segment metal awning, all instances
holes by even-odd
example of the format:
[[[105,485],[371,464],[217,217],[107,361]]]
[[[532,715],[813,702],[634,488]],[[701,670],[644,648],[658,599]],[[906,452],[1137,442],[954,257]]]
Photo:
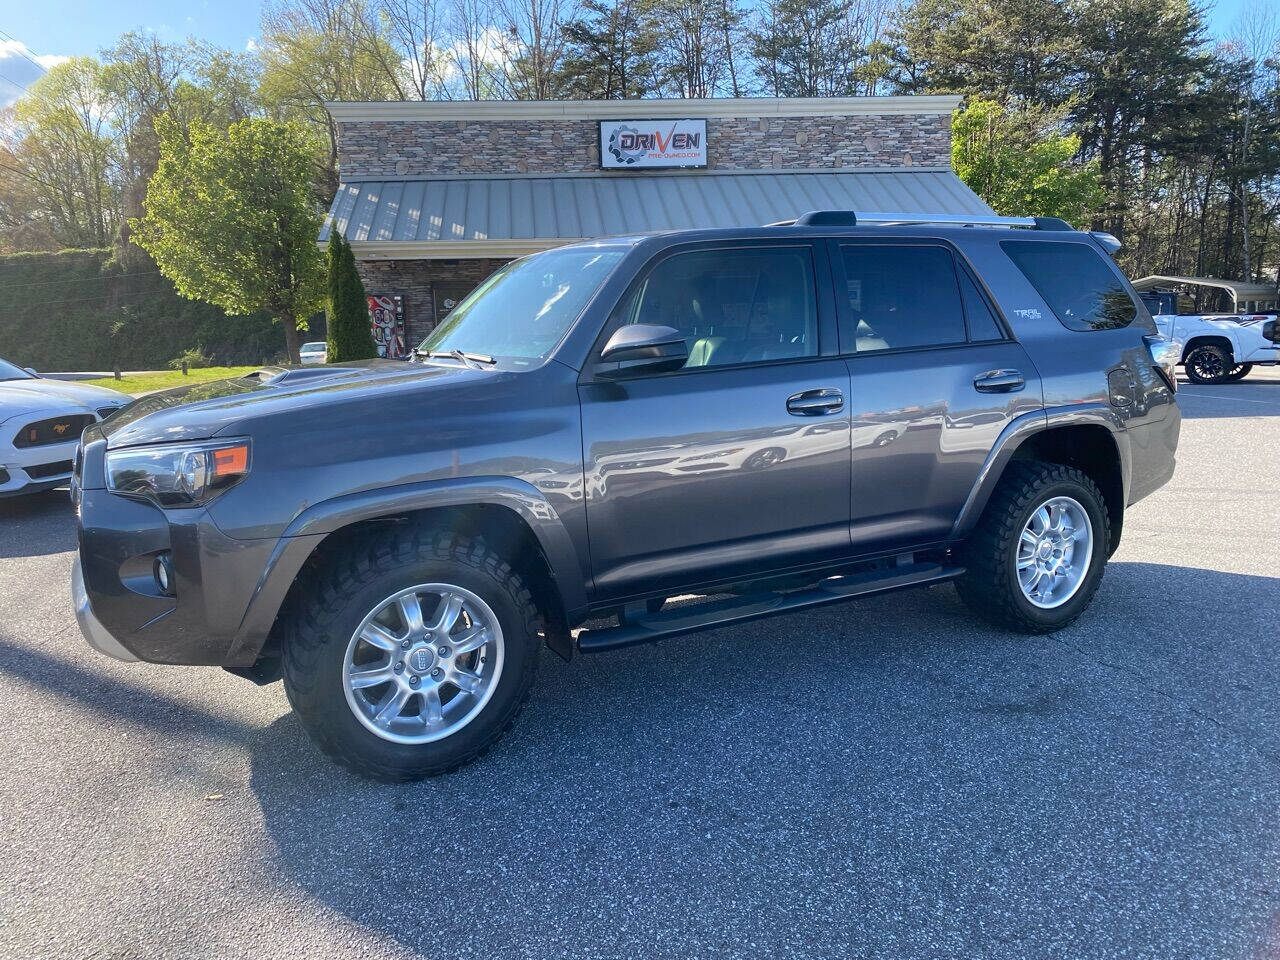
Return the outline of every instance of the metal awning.
[[[319,239],[324,243],[334,223],[361,258],[513,257],[585,238],[687,228],[757,226],[793,217],[812,209],[892,210],[907,213],[989,214],[993,211],[947,168],[901,168],[829,172],[793,171],[739,172],[720,171],[656,174],[449,177],[345,182],[340,186]]]
[[[1219,278],[1164,275],[1152,275],[1133,281],[1133,286],[1138,290],[1153,289],[1168,285],[1195,285],[1213,287],[1229,291],[1235,303],[1255,301],[1273,302],[1280,296],[1276,286],[1251,282],[1227,280]]]

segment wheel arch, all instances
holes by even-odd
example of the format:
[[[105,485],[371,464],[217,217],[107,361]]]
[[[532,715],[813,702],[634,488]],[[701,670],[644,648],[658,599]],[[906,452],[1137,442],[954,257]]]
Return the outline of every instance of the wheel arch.
[[[1206,334],[1197,334],[1189,338],[1184,348],[1180,362],[1184,363],[1193,350],[1201,346],[1212,345],[1222,347],[1228,351],[1230,359],[1234,360],[1237,353],[1236,345],[1231,338],[1224,333]]]
[[[989,455],[977,482],[953,528],[952,539],[964,539],[975,527],[1010,463],[1021,460],[1037,460],[1075,467],[1090,476],[1102,492],[1112,527],[1110,552],[1114,553],[1121,539],[1130,482],[1130,469],[1127,444],[1109,407],[1101,404],[1085,404],[1024,415],[1008,425]]]
[[[514,478],[496,477],[404,485],[363,492],[312,505],[288,526],[259,581],[228,658],[227,668],[263,683],[274,679],[272,659],[278,659],[279,623],[292,608],[305,581],[333,553],[351,548],[387,524],[407,523],[431,524],[482,537],[523,572],[543,618],[547,645],[566,658],[572,649],[568,626],[584,616],[588,604],[582,566],[567,529],[548,501],[530,484]]]

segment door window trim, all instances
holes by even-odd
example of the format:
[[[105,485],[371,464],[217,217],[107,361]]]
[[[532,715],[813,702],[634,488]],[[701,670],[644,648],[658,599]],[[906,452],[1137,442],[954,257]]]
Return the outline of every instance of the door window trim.
[[[832,237],[827,240],[837,321],[837,338],[842,329],[848,329],[853,321],[852,308],[847,295],[847,278],[841,247],[866,246],[938,247],[946,250],[951,256],[957,296],[965,329],[965,341],[931,344],[858,352],[854,343],[847,350],[843,341],[839,342],[840,356],[847,358],[897,355],[944,349],[951,350],[1015,341],[1010,326],[986,286],[964,256],[953,244],[940,237],[911,237],[881,236],[849,237]],[[986,304],[1004,336],[979,340],[971,339],[971,326],[960,284],[960,273],[963,269],[968,274],[980,297]]]
[[[592,345],[578,383],[624,383],[629,381],[676,377],[722,371],[742,370],[813,362],[838,356],[838,338],[835,312],[837,305],[825,295],[831,288],[831,268],[821,239],[794,239],[753,238],[738,240],[717,240],[674,244],[655,253],[635,275],[610,309],[600,331]],[[600,355],[612,334],[623,325],[619,312],[660,265],[677,256],[718,250],[807,250],[810,258],[810,271],[815,317],[816,353],[805,356],[695,367],[663,372],[639,371],[629,376],[600,377],[595,373],[601,363]]]

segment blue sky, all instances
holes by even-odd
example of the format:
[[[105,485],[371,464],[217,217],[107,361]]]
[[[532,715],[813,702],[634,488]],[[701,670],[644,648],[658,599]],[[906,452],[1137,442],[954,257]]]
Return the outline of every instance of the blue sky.
[[[165,40],[181,40],[191,35],[227,48],[241,50],[257,34],[261,0],[195,0],[185,3],[160,0],[0,0],[0,106],[8,103],[39,75],[39,69],[22,54],[48,65],[65,56],[96,53],[130,28],[152,30]],[[1210,13],[1211,30],[1220,34],[1228,31],[1241,10],[1252,4],[1272,3],[1277,0],[1217,0]]]

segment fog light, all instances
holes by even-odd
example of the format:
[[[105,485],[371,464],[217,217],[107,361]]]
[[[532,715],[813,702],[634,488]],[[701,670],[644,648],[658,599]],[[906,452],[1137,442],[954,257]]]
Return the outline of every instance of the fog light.
[[[154,562],[154,575],[161,592],[166,595],[173,596],[172,586],[174,581],[171,558],[168,552],[157,555]]]

